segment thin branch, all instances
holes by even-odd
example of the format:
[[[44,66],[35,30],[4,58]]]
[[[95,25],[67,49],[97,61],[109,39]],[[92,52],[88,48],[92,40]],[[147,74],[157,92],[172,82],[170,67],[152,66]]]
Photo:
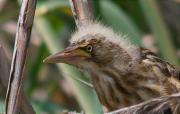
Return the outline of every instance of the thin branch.
[[[23,74],[23,70],[25,62],[27,50],[30,38],[31,32],[34,16],[36,5],[36,0],[23,0],[22,2],[21,11],[19,17],[17,28],[16,37],[16,41],[14,49],[13,57],[11,66],[10,77],[8,85],[8,88],[6,96],[6,110],[5,108],[6,114],[18,114],[19,104],[22,99],[20,99],[20,97],[22,89],[23,78],[24,78]],[[34,114],[34,111],[30,111],[33,112]]]
[[[122,108],[112,112],[108,113],[109,114],[164,114],[164,110],[168,109],[171,104],[171,103],[176,102],[177,102],[178,105],[176,106],[178,107],[180,103],[180,93],[176,93],[178,94],[168,95],[170,96],[165,96],[146,101],[142,103],[128,107]],[[177,113],[176,109],[174,113],[172,114]]]
[[[93,19],[92,9],[91,5],[93,4],[89,3],[92,1],[90,0],[70,0],[71,7],[74,17],[77,27],[85,25],[89,22],[87,21],[92,21]]]
[[[164,110],[168,109],[170,105],[174,102],[180,103],[180,93],[176,93],[178,94],[168,95],[170,96],[165,96],[157,98],[143,102],[139,104],[123,108],[117,110],[112,112],[106,113],[107,114],[179,114],[179,110],[178,109],[174,111],[171,113],[169,112],[165,113]],[[64,112],[66,113],[62,113],[65,114],[79,114],[75,112]],[[175,108],[179,108],[179,103],[178,106]],[[83,114],[85,113],[80,113]]]

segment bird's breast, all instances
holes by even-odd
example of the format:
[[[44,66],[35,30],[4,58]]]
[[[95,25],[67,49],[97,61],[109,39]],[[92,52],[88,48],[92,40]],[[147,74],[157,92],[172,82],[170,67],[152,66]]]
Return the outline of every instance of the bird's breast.
[[[109,110],[113,110],[118,109],[121,107],[130,106],[144,101],[147,100],[160,96],[160,91],[162,91],[163,87],[157,83],[153,77],[147,76],[148,73],[143,72],[135,73],[129,73],[125,75],[120,73],[118,70],[118,69],[109,68],[107,69],[107,68],[100,71],[102,72],[97,71],[91,72],[92,82],[98,96],[102,104],[106,106]]]

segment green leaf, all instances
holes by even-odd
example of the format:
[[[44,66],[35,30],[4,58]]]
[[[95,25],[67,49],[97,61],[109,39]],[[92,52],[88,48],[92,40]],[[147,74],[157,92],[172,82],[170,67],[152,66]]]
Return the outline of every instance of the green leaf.
[[[45,50],[47,50],[45,46],[45,44],[41,44],[40,48],[39,49],[38,54],[30,67],[30,72],[29,70],[28,77],[29,85],[27,89],[27,95],[32,96],[33,92],[33,91],[38,85],[38,75],[43,64],[43,62],[42,64],[43,58],[47,51]]]
[[[174,46],[172,41],[168,30],[162,18],[161,14],[155,1],[156,0],[140,0],[140,4],[144,13],[144,14],[146,17],[153,34],[155,37],[157,43],[159,47],[160,51],[165,59],[169,61],[173,64],[178,66],[179,64],[179,63],[175,50]]]

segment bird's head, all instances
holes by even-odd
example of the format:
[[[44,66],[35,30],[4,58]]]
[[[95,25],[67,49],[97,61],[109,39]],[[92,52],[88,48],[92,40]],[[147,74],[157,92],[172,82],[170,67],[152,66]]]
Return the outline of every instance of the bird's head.
[[[131,53],[129,53],[132,47],[133,46],[123,39],[122,40],[122,36],[116,34],[110,29],[109,28],[97,23],[92,25],[92,23],[85,26],[81,27],[73,34],[71,39],[70,41],[70,45],[62,51],[48,57],[44,60],[44,62],[49,63],[65,63],[70,64],[83,69],[90,69],[95,68],[98,66],[104,66],[111,65],[118,61],[119,64],[127,64],[131,59]]]

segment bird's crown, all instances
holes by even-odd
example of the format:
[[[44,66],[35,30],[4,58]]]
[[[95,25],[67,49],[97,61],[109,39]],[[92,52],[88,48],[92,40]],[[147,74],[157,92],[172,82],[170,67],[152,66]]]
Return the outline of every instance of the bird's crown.
[[[75,31],[72,35],[72,37],[70,41],[71,44],[79,44],[83,46],[88,45],[90,43],[99,42],[97,41],[102,40],[103,37],[105,41],[113,43],[120,46],[122,48],[128,52],[131,52],[133,47],[135,46],[133,45],[129,42],[128,37],[127,38],[124,34],[124,36],[113,31],[111,28],[104,25],[98,22],[89,22],[89,23],[83,26],[79,27],[77,31]]]

